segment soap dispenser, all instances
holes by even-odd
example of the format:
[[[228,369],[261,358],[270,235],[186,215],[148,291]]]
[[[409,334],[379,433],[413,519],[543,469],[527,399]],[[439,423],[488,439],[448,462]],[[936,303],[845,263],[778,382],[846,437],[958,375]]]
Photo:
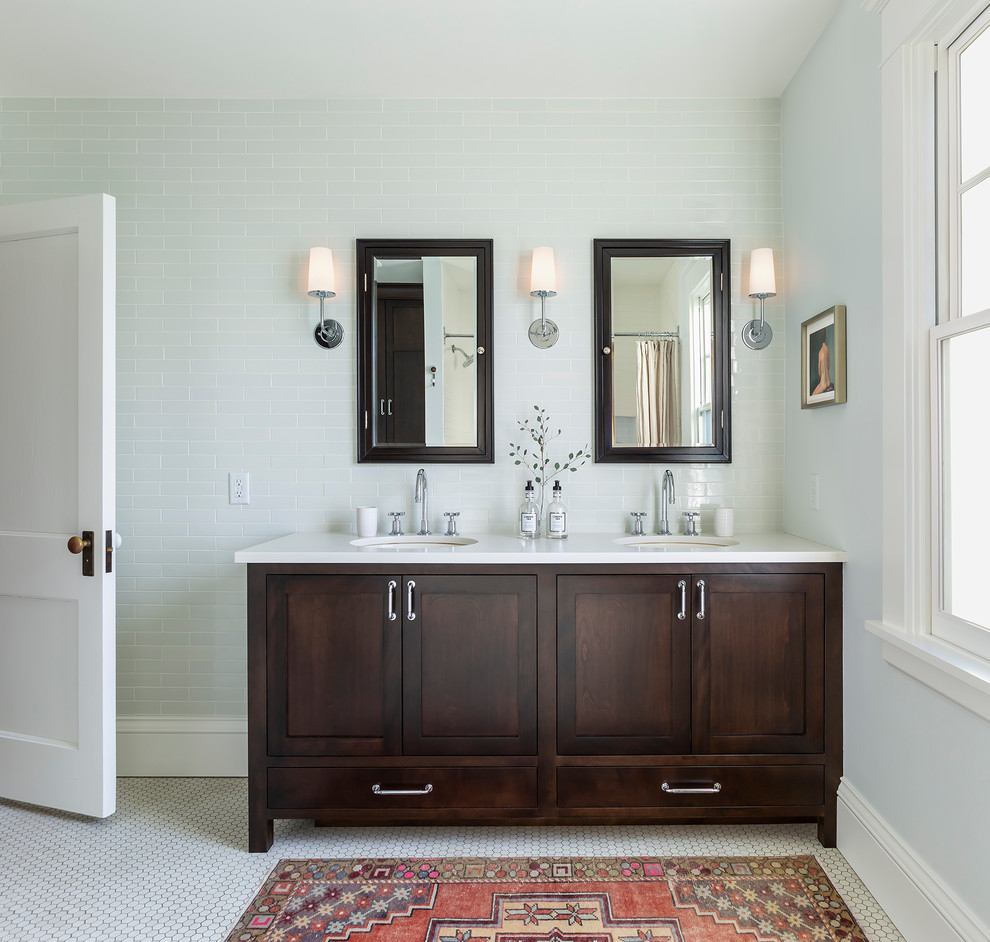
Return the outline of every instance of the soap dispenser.
[[[567,518],[567,511],[562,499],[562,494],[560,482],[555,480],[553,490],[553,498],[548,508],[546,535],[548,539],[563,539],[568,537]]]
[[[525,539],[536,539],[539,535],[540,525],[539,510],[535,501],[533,481],[529,480],[526,485],[524,499],[519,509],[518,520],[518,535]]]

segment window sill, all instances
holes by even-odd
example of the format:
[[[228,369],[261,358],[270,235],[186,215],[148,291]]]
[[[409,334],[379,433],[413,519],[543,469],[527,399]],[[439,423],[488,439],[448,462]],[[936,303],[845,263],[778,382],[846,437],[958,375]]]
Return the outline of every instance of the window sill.
[[[866,628],[883,641],[883,657],[888,663],[990,723],[990,662],[931,636],[912,635],[878,621],[866,621]]]

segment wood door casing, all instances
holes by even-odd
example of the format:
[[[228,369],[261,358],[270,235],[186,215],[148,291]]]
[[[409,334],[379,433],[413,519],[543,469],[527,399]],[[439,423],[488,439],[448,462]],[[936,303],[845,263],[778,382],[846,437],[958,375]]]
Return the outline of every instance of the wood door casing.
[[[694,754],[821,753],[824,749],[824,577],[816,574],[723,574],[702,576],[706,591],[706,618],[697,619],[697,600],[692,613],[693,638],[695,650],[693,740]]]
[[[332,576],[271,576],[269,581],[268,680],[269,749],[273,755],[394,755],[400,750],[400,621],[387,619],[389,581],[385,576]]]
[[[689,752],[691,739],[691,620],[676,617],[682,609],[681,582],[690,580],[686,575],[597,575],[593,576],[561,576],[558,580],[558,752],[565,755],[670,754]]]
[[[536,577],[532,576],[456,576],[410,576],[403,583],[403,752],[408,755],[535,755],[537,747]],[[414,619],[408,619],[407,603],[411,580]]]

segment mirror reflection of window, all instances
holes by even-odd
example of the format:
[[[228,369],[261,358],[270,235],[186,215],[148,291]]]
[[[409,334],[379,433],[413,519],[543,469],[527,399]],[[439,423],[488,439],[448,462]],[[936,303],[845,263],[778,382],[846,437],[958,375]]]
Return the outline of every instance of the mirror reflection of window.
[[[689,357],[691,394],[689,404],[690,414],[689,418],[692,431],[691,445],[708,444],[713,443],[712,414],[712,351],[713,337],[711,281],[710,272],[706,271],[690,295],[690,348]]]
[[[611,294],[613,369],[613,446],[663,447],[712,444],[712,309],[711,260],[707,257],[640,256],[611,258]]]

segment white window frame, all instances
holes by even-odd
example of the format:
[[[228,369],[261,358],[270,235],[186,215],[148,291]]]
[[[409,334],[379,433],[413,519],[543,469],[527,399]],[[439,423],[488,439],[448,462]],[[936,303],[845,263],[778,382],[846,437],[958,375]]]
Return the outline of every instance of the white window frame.
[[[867,628],[882,639],[883,657],[892,665],[990,722],[990,660],[932,634],[934,554],[933,550],[931,344],[930,336],[936,324],[936,292],[938,264],[947,262],[939,241],[936,196],[937,169],[936,148],[946,135],[935,135],[937,48],[947,48],[986,8],[989,0],[864,0],[864,6],[882,11],[883,324],[883,494],[883,620],[867,622]]]

